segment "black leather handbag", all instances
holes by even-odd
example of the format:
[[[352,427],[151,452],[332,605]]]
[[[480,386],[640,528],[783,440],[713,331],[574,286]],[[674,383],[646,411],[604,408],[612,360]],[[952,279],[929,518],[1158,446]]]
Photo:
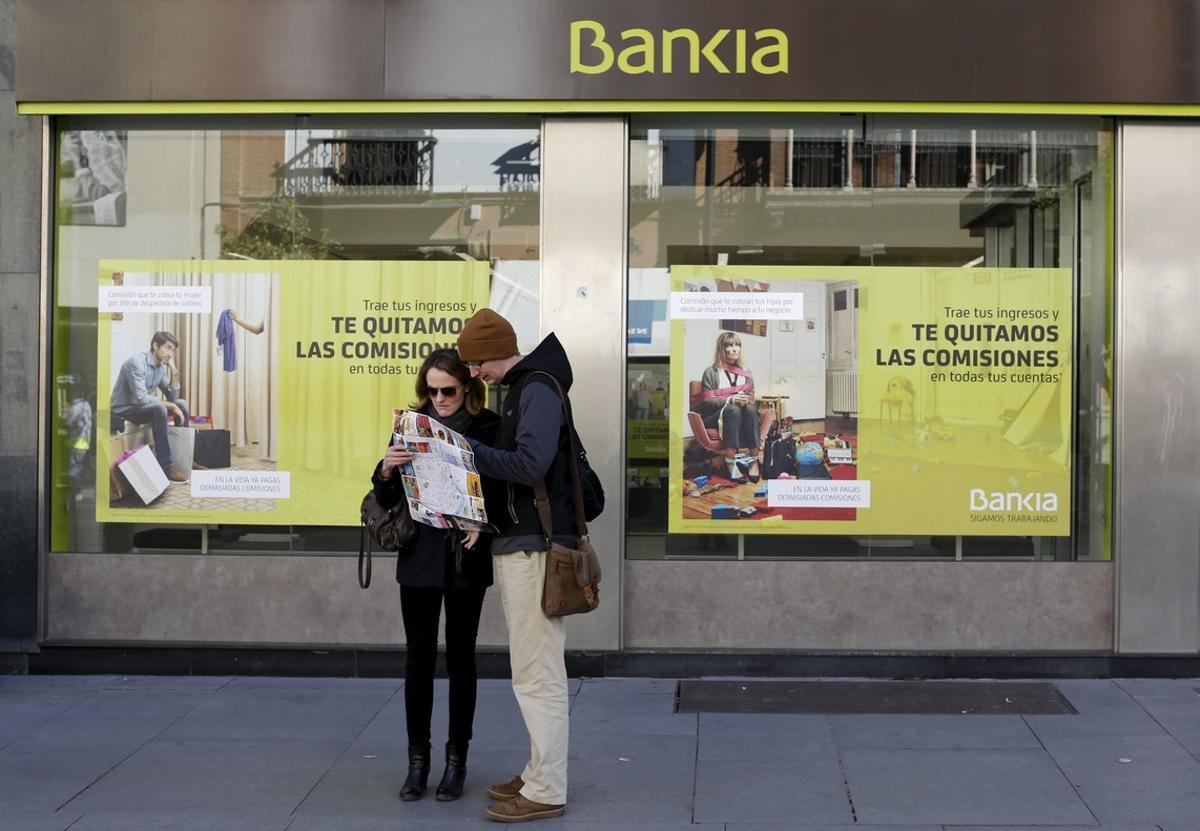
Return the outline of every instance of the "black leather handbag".
[[[407,499],[402,497],[393,508],[385,509],[378,503],[373,489],[367,492],[362,501],[360,512],[360,547],[358,563],[358,576],[360,587],[364,589],[369,587],[371,579],[371,557],[373,545],[384,551],[401,552],[410,545],[416,536],[417,530],[410,514]]]

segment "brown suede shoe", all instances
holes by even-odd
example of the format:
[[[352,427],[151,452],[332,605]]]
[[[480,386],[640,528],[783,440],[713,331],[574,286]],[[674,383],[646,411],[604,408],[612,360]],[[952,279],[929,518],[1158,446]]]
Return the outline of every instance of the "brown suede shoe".
[[[554,805],[538,803],[528,799],[519,794],[510,800],[493,803],[487,807],[486,813],[489,818],[495,821],[509,823],[559,817],[563,815],[566,805]]]
[[[508,782],[492,785],[487,788],[487,794],[494,800],[501,802],[513,799],[517,796],[524,785],[523,779],[518,775]]]
[[[187,482],[188,478],[186,474],[176,466],[172,464],[165,468],[164,472],[167,478],[172,482]]]

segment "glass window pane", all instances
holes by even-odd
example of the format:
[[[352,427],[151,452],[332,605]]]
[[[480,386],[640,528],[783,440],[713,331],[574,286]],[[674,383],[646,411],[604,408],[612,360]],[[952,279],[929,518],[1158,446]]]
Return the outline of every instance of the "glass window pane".
[[[98,389],[113,379],[97,377],[97,268],[101,259],[262,260],[269,259],[483,261],[490,264],[490,304],[514,322],[523,349],[537,343],[539,303],[539,122],[535,117],[485,119],[414,120],[410,118],[169,120],[78,118],[59,120],[54,292],[55,435],[52,444],[52,550],[129,552],[171,550],[317,552],[357,550],[358,528],[239,524],[185,526],[96,521],[96,443],[112,440],[111,426],[94,423]],[[231,442],[232,457],[270,457],[270,452],[249,432]],[[407,400],[412,390],[403,387],[398,397]],[[183,384],[210,383],[201,376]]]
[[[1112,304],[1106,216],[1111,207],[1111,126],[1101,119],[943,116],[690,116],[648,115],[632,119],[629,270],[628,553],[629,557],[858,557],[1071,559],[1108,557],[1110,530],[1108,513],[1111,373],[1107,360]],[[718,436],[701,443],[689,413],[667,413],[667,427],[653,424],[652,408],[639,405],[638,379],[648,371],[669,376],[671,345],[667,310],[673,266],[887,266],[961,268],[1071,268],[1075,308],[1073,450],[1072,536],[1068,537],[946,536],[729,535],[721,545],[705,534],[667,534],[667,494],[673,485],[719,502],[722,487],[750,488],[729,464],[726,478],[712,461]],[[861,404],[857,399],[857,319],[870,300],[856,284],[830,286],[826,308],[802,321],[770,323],[788,334],[797,323],[821,336],[813,388],[825,396],[818,412],[789,394],[775,402],[777,420],[799,440],[854,439]],[[677,428],[684,437],[683,465],[692,476],[677,484],[650,473],[669,466],[669,455],[647,456],[640,436]],[[891,441],[926,441],[933,430],[946,441],[970,427],[919,421],[912,405],[901,403],[901,423]],[[773,360],[771,368],[757,367],[755,394],[761,402],[792,382],[786,375],[807,371]],[[1018,412],[1023,402],[996,401],[996,406]],[[714,479],[697,488],[695,475],[714,473]],[[709,290],[742,290],[717,280]],[[698,400],[690,394],[680,398],[693,408]]]

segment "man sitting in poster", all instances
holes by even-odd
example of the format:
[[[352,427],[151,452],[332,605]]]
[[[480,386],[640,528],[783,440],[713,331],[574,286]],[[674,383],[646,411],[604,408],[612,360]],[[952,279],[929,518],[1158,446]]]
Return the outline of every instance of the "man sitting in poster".
[[[705,369],[701,377],[702,399],[696,409],[700,414],[706,428],[718,428],[725,454],[729,478],[735,482],[742,482],[747,476],[752,483],[760,481],[759,452],[759,417],[754,395],[753,375],[743,366],[741,340],[736,333],[724,331],[717,338],[713,364]]]
[[[152,429],[155,455],[169,481],[186,482],[188,477],[173,463],[168,438],[168,419],[172,417],[178,426],[189,425],[187,402],[179,397],[178,372],[173,359],[180,342],[171,332],[159,331],[153,335],[149,352],[133,354],[123,362],[112,390],[110,404],[112,433],[124,432],[126,421],[142,424],[149,423]],[[166,400],[160,400],[153,394],[156,389],[161,391]]]

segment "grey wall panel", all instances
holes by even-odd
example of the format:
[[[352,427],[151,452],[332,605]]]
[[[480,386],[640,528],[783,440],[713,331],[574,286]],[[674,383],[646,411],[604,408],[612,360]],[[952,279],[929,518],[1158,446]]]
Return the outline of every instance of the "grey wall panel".
[[[41,165],[42,119],[17,116],[15,109],[14,93],[0,90],[0,202],[0,272],[36,272],[40,271]]]
[[[604,515],[589,528],[601,556],[603,575],[600,610],[569,621],[568,647],[616,649],[619,645],[623,496],[623,465],[624,385],[622,377],[625,344],[624,311],[627,188],[626,183],[627,130],[624,119],[553,118],[544,120],[541,155],[542,243],[541,322],[543,332],[555,331],[572,360],[575,383],[570,393],[578,430],[589,452],[589,460],[601,478],[608,498]]]
[[[757,562],[684,562],[632,561],[626,564],[625,645],[630,648],[756,649],[942,651],[1106,651],[1112,649],[1112,569],[1109,563],[1081,563]]]
[[[54,553],[49,556],[47,639],[82,641],[99,640],[244,644],[306,644],[396,646],[404,643],[397,585],[392,577],[394,566],[387,558],[377,558],[372,588],[363,592],[357,584],[353,557],[311,557]],[[507,646],[507,637],[496,589],[488,592],[478,638],[480,646]]]
[[[1118,327],[1115,345],[1118,608],[1117,647],[1119,652],[1195,653],[1200,650],[1200,452],[1200,327],[1195,323],[1200,304],[1200,126],[1193,124],[1129,123],[1121,126],[1118,195]]]
[[[16,7],[16,0],[0,0],[0,90],[10,91],[14,89],[15,77],[15,46],[16,36],[15,29]]]
[[[0,0],[0,101],[0,644],[0,648],[30,649],[37,633],[38,607],[38,389],[40,346],[40,285],[42,119],[16,116],[13,91],[13,4],[8,0]]]

